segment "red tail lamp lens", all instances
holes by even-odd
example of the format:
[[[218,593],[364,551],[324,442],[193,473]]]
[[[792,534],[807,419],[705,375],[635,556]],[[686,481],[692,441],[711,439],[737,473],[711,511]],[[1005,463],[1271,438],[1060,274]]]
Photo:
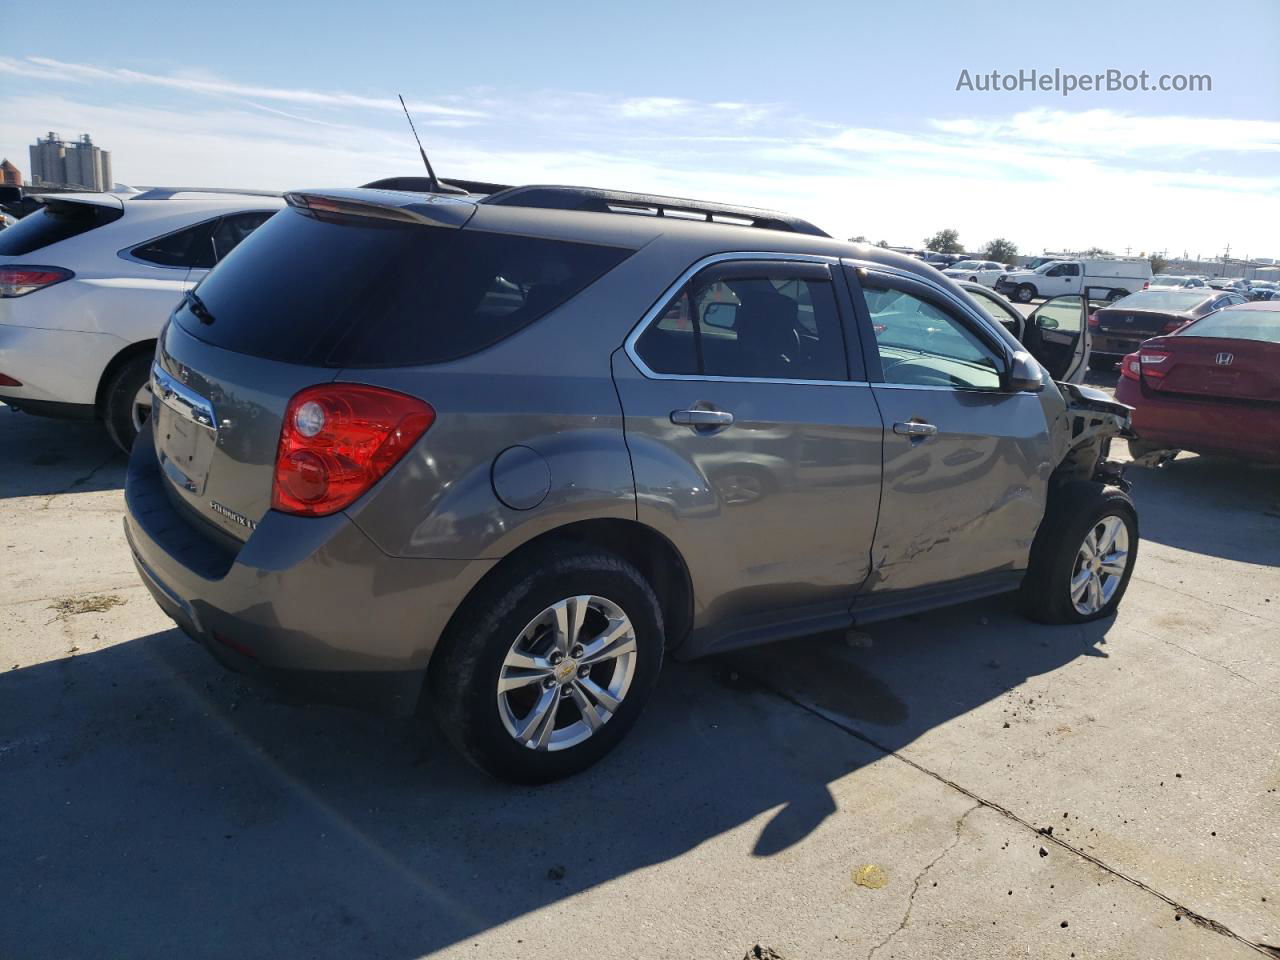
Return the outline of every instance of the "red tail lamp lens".
[[[335,383],[308,388],[293,396],[286,410],[277,454],[272,497],[272,509],[304,516],[323,516],[342,510],[366,492],[399,461],[435,421],[435,410],[422,400],[393,391],[365,385]]]

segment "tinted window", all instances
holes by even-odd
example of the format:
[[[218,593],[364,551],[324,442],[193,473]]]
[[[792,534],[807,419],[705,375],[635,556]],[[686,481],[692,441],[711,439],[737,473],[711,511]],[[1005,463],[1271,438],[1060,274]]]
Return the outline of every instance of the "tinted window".
[[[1185,291],[1173,289],[1165,290],[1149,290],[1132,294],[1112,304],[1113,308],[1123,308],[1143,310],[1173,310],[1180,311],[1191,310],[1207,299],[1205,294],[1193,291]]]
[[[64,240],[69,239],[116,220],[123,215],[118,207],[84,203],[51,201],[47,205],[0,232],[0,255],[9,256],[23,255]]]
[[[212,232],[211,239],[212,254],[216,263],[221,260],[253,231],[273,215],[273,211],[256,211],[225,216],[217,222]]]
[[[772,275],[718,277],[714,272],[696,279],[670,303],[663,314],[637,340],[637,353],[657,373],[764,379],[815,380],[847,380],[848,373],[843,336],[832,282],[792,276],[780,271]]]
[[[211,268],[215,261],[210,236],[217,221],[208,221],[156,238],[132,249],[130,253],[135,258],[161,266],[189,268]]]
[[[177,311],[177,322],[196,337],[234,351],[290,362],[342,367],[417,365],[455,359],[488,347],[552,311],[630,255],[628,249],[402,223],[372,218],[327,217],[323,220],[291,209],[280,213],[244,239],[198,287],[198,293],[213,322],[204,324],[185,307]]]
[[[1000,365],[992,351],[960,321],[932,304],[901,291],[869,285],[864,282],[863,290],[876,339],[885,383],[989,389],[998,389],[1000,385]]]
[[[1200,337],[1211,337],[1280,343],[1280,311],[1266,310],[1235,310],[1227,309],[1203,318],[1180,330],[1177,336]]]

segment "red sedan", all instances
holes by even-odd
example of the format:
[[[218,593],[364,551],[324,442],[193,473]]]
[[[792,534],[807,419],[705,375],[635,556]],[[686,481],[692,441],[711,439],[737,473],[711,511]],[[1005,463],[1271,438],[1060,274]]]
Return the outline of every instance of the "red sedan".
[[[1161,449],[1180,449],[1280,464],[1280,301],[1259,301],[1228,307],[1194,321],[1172,334],[1143,341],[1139,350],[1124,357],[1115,399],[1134,407],[1133,426],[1139,438],[1129,444],[1135,456]]]

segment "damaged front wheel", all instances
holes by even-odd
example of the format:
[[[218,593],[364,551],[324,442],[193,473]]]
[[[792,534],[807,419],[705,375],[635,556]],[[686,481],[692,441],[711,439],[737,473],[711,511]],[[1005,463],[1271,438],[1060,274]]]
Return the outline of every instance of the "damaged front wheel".
[[[1032,549],[1029,569],[1022,585],[1020,601],[1024,614],[1039,622],[1056,624],[1085,622],[1109,616],[1115,611],[1128,585],[1137,556],[1138,540],[1137,516],[1131,500],[1124,491],[1092,482],[1075,482],[1055,490]]]

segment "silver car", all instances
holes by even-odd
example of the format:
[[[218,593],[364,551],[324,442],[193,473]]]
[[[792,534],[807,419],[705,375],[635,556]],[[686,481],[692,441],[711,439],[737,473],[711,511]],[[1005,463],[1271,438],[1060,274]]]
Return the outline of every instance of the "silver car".
[[[811,224],[782,214],[668,198],[568,187],[521,187],[452,195],[363,189],[298,192],[189,294],[161,334],[151,375],[155,414],[131,452],[125,528],[139,572],[160,607],[227,665],[300,683],[327,697],[433,710],[451,741],[484,771],[519,782],[548,781],[586,768],[625,736],[653,691],[664,656],[695,657],[1014,591],[1032,618],[1070,624],[1112,615],[1132,574],[1138,542],[1137,518],[1107,444],[1129,427],[1129,408],[1085,387],[1055,382],[1074,350],[1036,361],[960,287],[917,259],[832,239]]]

